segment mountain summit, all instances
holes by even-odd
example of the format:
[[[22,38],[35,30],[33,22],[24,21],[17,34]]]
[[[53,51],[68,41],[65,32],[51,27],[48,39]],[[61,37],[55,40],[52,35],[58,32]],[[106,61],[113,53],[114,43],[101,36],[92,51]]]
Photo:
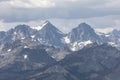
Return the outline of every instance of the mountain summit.
[[[80,24],[75,28],[73,29],[72,30],[68,35],[68,39],[69,38],[71,42],[80,41],[86,41],[90,40],[94,42],[96,42],[97,41],[98,43],[99,37],[95,32],[93,28],[91,28],[91,26],[85,23],[82,23]]]
[[[36,36],[37,40],[41,43],[48,45],[61,46],[63,45],[62,39],[64,35],[63,33],[52,24],[48,21],[46,21],[40,26],[42,27],[38,32],[37,30]]]

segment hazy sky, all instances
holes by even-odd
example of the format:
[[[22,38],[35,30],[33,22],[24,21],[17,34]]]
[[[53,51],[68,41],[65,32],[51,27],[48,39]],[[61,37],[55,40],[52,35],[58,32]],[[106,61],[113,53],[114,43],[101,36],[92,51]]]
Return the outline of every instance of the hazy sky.
[[[92,27],[97,28],[115,28],[120,29],[120,0],[0,0],[0,30],[6,30],[11,27],[16,26],[16,25],[21,23],[25,23],[29,25],[34,26],[38,25],[44,20],[49,20],[57,27],[65,32],[67,32],[71,29],[75,27],[79,24],[83,22],[85,22],[91,25]]]

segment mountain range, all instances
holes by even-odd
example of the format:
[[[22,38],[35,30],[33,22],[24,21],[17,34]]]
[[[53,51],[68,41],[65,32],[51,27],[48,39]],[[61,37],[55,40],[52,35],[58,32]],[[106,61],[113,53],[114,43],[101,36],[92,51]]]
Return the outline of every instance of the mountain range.
[[[46,48],[42,48],[46,46],[37,46],[33,48],[28,48],[16,47],[16,49],[8,53],[2,53],[5,54],[5,58],[1,56],[0,65],[0,80],[14,80],[12,79],[19,80],[115,80],[113,79],[118,80],[120,79],[119,75],[120,73],[119,69],[120,67],[119,62],[120,64],[120,51],[114,47],[111,46],[107,44],[97,45],[99,44],[94,43],[93,45],[89,46],[77,51],[73,52],[70,53],[72,54],[69,54],[63,59],[59,61],[57,61],[51,57],[45,49],[47,49],[47,46]]]
[[[14,28],[7,31],[6,32],[2,31],[0,33],[0,42],[4,43],[19,40],[25,42],[23,41],[28,41],[37,42],[37,44],[41,44],[57,47],[69,47],[69,49],[76,51],[84,47],[85,45],[83,44],[95,43],[95,42],[99,44],[107,43],[113,46],[117,46],[115,47],[119,48],[120,44],[119,45],[120,41],[120,31],[118,30],[114,30],[111,32],[107,34],[100,34],[96,33],[96,31],[89,25],[85,23],[82,23],[77,26],[77,27],[72,29],[68,34],[64,34],[63,32],[58,29],[52,24],[48,21],[45,21],[42,25],[35,27],[31,27],[27,25],[19,25]]]
[[[48,21],[45,21],[42,25],[35,27],[31,27],[27,25],[19,25],[14,28],[7,31],[1,31],[0,34],[0,80],[119,80],[120,78],[119,76],[120,72],[119,73],[120,64],[119,66],[120,60],[120,31],[118,30],[114,30],[111,32],[106,34],[102,33],[102,34],[95,31],[91,26],[86,23],[82,23],[77,26],[77,27],[73,29],[68,33],[66,34],[61,31]]]

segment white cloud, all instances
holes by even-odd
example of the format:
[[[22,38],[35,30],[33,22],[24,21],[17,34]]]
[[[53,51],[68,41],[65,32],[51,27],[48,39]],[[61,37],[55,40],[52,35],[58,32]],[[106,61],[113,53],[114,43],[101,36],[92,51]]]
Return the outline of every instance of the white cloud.
[[[37,7],[46,8],[55,6],[55,3],[53,1],[49,0],[10,0],[8,1],[4,1],[0,2],[0,4],[3,6],[7,6],[5,5],[12,7],[25,8],[39,8]]]
[[[120,7],[119,3],[120,5],[120,0],[4,0],[6,1],[2,1],[1,0],[0,5],[7,6],[17,7],[24,8],[36,8],[40,7],[41,8],[56,7],[73,7],[75,6],[89,8],[96,8],[94,9],[99,8],[103,9],[106,8],[120,8]]]
[[[115,29],[113,28],[99,28],[95,29],[95,31],[107,34],[108,33],[113,31]]]
[[[54,24],[59,27],[59,29],[63,30],[65,32],[69,32],[72,28],[76,27],[79,23],[84,22],[86,22],[95,28],[100,28],[111,27],[120,29],[120,9],[119,11],[120,5],[120,0],[3,0],[1,1],[0,2],[0,19],[4,19],[5,23],[2,21],[0,22],[1,26],[14,26],[21,23],[15,23],[18,22],[24,22],[31,25],[35,24],[39,24],[39,20],[37,23],[37,20],[46,19],[50,19],[53,23]],[[7,29],[7,27],[0,27],[2,30],[3,28]],[[29,21],[34,21],[32,22]],[[110,16],[111,15],[113,16]],[[53,19],[55,20],[52,20]]]
[[[106,3],[106,7],[111,8],[120,8],[120,0],[110,0],[110,2],[108,3]]]
[[[69,1],[80,1],[78,0],[66,0]]]
[[[84,22],[90,25],[92,28],[97,29],[97,30],[105,33],[105,32],[109,32],[113,30],[114,29],[120,29],[120,15],[110,15],[112,16],[107,16],[97,17],[87,18],[73,19],[68,19],[70,20],[66,19],[51,19],[50,21],[54,24],[61,30],[66,33],[68,32],[73,28],[77,27],[78,25],[79,24],[83,22]]]
[[[110,15],[112,16],[97,17],[91,18],[87,18],[73,19],[48,19],[49,21],[59,29],[65,33],[67,33],[73,28],[77,27],[80,23],[85,22],[91,26],[93,28],[100,32],[105,32],[103,33],[108,32],[109,32],[113,30],[114,29],[120,29],[120,17],[119,15],[115,16],[116,15]],[[18,22],[6,23],[5,24],[2,20],[0,24],[2,25],[1,26],[0,29],[3,30],[8,30],[8,29],[16,26],[17,25],[22,24],[26,24],[32,26],[38,26],[42,24],[40,23],[44,23],[42,22],[46,20],[32,20],[34,21],[24,22]]]
[[[107,2],[102,1],[105,3],[97,5],[93,5],[92,8],[107,9],[119,9],[120,7],[119,3],[120,5],[120,0],[104,0]]]

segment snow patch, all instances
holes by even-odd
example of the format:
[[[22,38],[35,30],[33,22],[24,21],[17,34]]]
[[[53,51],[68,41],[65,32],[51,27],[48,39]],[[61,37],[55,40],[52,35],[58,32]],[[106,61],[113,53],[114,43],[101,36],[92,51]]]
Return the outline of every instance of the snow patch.
[[[28,55],[25,54],[24,56],[23,54],[25,60],[26,59],[28,58]]]
[[[10,49],[6,50],[9,52],[12,50]]]
[[[65,43],[70,43],[70,39],[68,37],[64,37]]]
[[[42,27],[43,27],[49,23],[49,21],[45,21],[42,25]]]
[[[111,36],[107,34],[108,35],[104,35],[107,37]]]
[[[28,46],[24,46],[24,48],[28,48]]]
[[[88,41],[80,42],[75,42],[71,44],[71,49],[72,51],[76,51],[80,49],[81,49],[89,44],[92,44],[93,42],[89,40]]]
[[[14,32],[14,35],[17,35],[17,32]]]
[[[118,46],[113,42],[108,42],[108,44],[114,47]]]
[[[76,47],[72,47],[71,50],[73,51],[77,51]]]
[[[35,38],[35,35],[32,35],[31,38]]]
[[[90,44],[93,42],[89,40],[88,41],[80,42],[84,44],[86,44],[84,45]]]
[[[43,29],[42,28],[42,26],[35,26],[37,27],[32,27],[32,29],[39,30]]]
[[[39,30],[40,30],[46,25],[50,22],[46,21],[41,25],[39,26],[32,27],[32,29]]]
[[[21,38],[22,40],[26,38],[24,37]]]

